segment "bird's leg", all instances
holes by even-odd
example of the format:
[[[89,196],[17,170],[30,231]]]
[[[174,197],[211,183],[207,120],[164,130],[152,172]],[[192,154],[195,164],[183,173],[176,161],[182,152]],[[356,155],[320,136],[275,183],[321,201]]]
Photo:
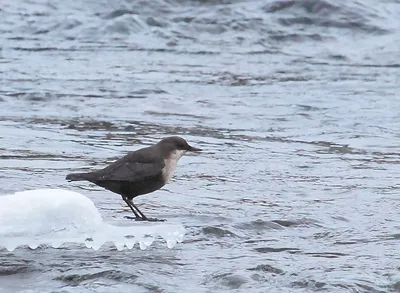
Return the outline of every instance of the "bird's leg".
[[[132,200],[128,200],[129,203],[132,210],[133,210],[132,207],[135,208],[135,209],[140,216],[139,217],[143,220],[149,221],[147,220],[149,220],[139,209],[133,202]]]
[[[135,219],[140,219],[142,218],[134,208],[135,207],[132,207],[131,203],[127,198],[123,197],[123,199],[130,208],[134,214],[135,216],[134,220]],[[131,217],[127,217],[130,218],[131,220]]]
[[[125,217],[129,219],[133,219],[136,221],[149,221],[153,220],[146,217],[138,208],[133,202],[133,201],[126,198],[123,198],[123,199],[127,204],[130,208],[134,214],[135,216],[134,218],[130,217]]]
[[[166,221],[164,219],[150,218],[146,217],[133,202],[132,200],[128,200],[130,203],[136,210],[140,215],[141,216],[140,220],[143,220],[151,222],[162,222]]]
[[[136,221],[145,221],[154,222],[161,221],[161,222],[165,221],[164,219],[150,218],[146,217],[133,202],[133,201],[123,197],[123,199],[130,208],[134,214],[136,216],[134,217],[125,216],[125,218],[132,219]]]

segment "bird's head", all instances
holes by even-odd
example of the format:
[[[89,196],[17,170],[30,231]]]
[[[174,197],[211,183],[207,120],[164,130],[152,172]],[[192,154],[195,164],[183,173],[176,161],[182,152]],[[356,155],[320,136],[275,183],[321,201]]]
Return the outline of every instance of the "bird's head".
[[[172,136],[162,139],[157,145],[163,150],[164,154],[168,156],[172,154],[179,154],[181,156],[188,151],[198,152],[199,151],[203,151],[199,148],[196,148],[189,145],[186,140],[178,136]]]

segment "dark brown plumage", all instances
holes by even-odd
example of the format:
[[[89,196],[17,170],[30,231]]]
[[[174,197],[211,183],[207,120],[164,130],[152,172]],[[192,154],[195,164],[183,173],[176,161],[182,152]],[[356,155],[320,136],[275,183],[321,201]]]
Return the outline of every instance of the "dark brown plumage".
[[[137,196],[153,192],[159,189],[169,182],[178,161],[183,154],[187,151],[200,151],[202,150],[191,146],[181,137],[173,136],[163,139],[155,145],[137,150],[126,155],[103,169],[86,173],[71,173],[66,176],[67,181],[89,181],[106,189],[121,195],[123,199],[131,209],[135,216],[135,220],[157,220],[147,218],[134,204],[132,200]]]

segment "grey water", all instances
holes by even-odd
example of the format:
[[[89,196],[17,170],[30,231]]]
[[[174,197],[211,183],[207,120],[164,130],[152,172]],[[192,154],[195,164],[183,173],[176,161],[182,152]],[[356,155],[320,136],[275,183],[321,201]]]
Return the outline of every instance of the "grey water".
[[[396,0],[335,1],[331,0],[264,1],[216,0],[78,0],[74,1],[20,0],[2,0],[0,6],[0,194],[47,187],[78,191],[92,199],[105,219],[121,219],[130,213],[118,196],[88,183],[69,183],[64,180],[66,173],[99,168],[130,151],[151,144],[166,136],[180,135],[205,152],[181,158],[172,182],[161,190],[138,198],[136,202],[147,215],[181,222],[187,231],[184,241],[171,250],[158,243],[143,251],[137,248],[120,252],[106,245],[98,251],[77,247],[0,250],[0,292],[313,292],[400,292],[400,21],[400,2]]]

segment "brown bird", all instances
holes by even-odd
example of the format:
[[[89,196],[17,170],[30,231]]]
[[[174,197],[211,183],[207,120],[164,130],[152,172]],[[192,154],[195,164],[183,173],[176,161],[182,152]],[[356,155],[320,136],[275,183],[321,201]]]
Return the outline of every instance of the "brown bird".
[[[145,194],[153,192],[161,188],[171,180],[175,168],[179,159],[188,151],[201,151],[201,149],[190,146],[183,138],[176,136],[171,136],[163,139],[152,146],[143,148],[129,153],[103,169],[86,173],[71,173],[66,176],[67,181],[88,181],[93,183],[122,196],[122,198],[130,208],[135,216],[134,220],[159,221],[159,220],[146,217],[133,202],[133,198]]]

